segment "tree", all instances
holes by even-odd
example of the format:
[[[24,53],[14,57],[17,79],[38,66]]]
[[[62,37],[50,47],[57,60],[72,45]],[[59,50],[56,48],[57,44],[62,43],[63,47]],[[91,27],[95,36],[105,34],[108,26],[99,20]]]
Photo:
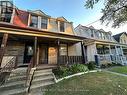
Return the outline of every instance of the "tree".
[[[121,26],[121,25],[126,23],[127,21],[127,0],[104,0],[104,6],[105,6],[102,10],[103,15],[102,16],[100,19],[103,24],[105,22],[107,26],[110,22],[112,25],[112,27],[116,28],[114,27],[117,27]],[[90,8],[93,9],[94,5],[98,3],[100,0],[87,0],[85,6],[86,8]]]

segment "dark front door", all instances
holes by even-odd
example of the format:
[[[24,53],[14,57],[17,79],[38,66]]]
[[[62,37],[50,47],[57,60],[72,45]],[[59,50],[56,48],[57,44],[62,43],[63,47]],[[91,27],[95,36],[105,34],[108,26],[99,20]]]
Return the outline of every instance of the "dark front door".
[[[26,44],[25,47],[24,58],[24,62],[25,64],[28,63],[26,64],[30,63],[31,59],[33,55],[33,46],[29,44],[30,45]]]

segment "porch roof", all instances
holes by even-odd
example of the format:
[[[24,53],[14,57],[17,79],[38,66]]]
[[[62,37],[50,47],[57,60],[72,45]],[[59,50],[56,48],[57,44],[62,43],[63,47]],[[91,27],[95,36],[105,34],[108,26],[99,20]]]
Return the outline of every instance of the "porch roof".
[[[18,35],[30,36],[34,36],[46,38],[58,39],[62,40],[69,41],[76,43],[76,42],[80,42],[84,39],[86,39],[86,38],[78,36],[75,35],[67,34],[58,33],[50,31],[46,31],[39,29],[27,27],[22,27],[10,24],[11,23],[0,22],[0,32],[2,33],[6,33]]]
[[[94,39],[85,39],[84,42],[86,45],[93,44],[94,43],[99,44],[103,44],[112,45],[123,46],[127,47],[127,44],[124,44],[113,41],[100,40]]]

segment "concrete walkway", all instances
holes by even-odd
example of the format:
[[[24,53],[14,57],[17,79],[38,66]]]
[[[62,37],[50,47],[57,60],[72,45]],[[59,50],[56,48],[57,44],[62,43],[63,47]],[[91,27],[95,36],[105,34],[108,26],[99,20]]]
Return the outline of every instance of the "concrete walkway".
[[[127,75],[126,74],[116,73],[118,72],[109,71],[106,69],[104,70],[102,70],[102,71],[114,74],[127,77]]]

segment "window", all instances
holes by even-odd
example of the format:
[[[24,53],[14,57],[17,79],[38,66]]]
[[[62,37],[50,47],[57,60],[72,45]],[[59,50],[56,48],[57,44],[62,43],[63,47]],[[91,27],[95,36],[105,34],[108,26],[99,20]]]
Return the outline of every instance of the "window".
[[[67,55],[67,45],[65,44],[60,44],[60,55]]]
[[[30,26],[36,28],[38,28],[38,16],[33,16],[32,14],[31,19],[31,21]]]
[[[99,40],[100,39],[102,39],[102,35],[100,31],[98,31]]]
[[[94,37],[94,30],[91,30],[91,37]]]
[[[30,46],[28,46],[27,48],[28,52],[27,50],[27,55],[31,56],[32,54],[33,56],[33,48]]]
[[[8,1],[1,1],[0,4],[0,13],[1,11],[0,15],[1,13],[0,17],[0,21],[5,22],[10,22],[11,20],[11,18],[13,10],[13,5]]]
[[[47,29],[48,19],[49,18],[42,17],[41,22],[41,28],[43,29]]]
[[[102,32],[101,35],[102,33],[102,39],[105,39],[105,33]]]
[[[60,32],[64,32],[65,30],[64,26],[64,22],[60,22]]]

